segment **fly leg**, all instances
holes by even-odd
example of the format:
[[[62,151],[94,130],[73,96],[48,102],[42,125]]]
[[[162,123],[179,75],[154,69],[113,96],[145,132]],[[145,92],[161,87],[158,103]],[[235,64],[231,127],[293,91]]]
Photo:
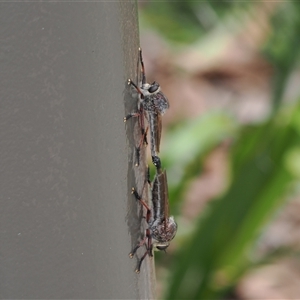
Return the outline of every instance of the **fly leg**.
[[[124,122],[133,117],[138,117],[141,130],[141,134],[143,139],[143,144],[148,145],[147,136],[147,129],[145,130],[144,111],[143,107],[139,105],[140,106],[137,112],[132,112],[126,116],[124,118]],[[128,85],[129,85],[133,86],[135,90],[139,93],[141,99],[145,98],[142,92],[138,86],[130,79],[128,79]],[[140,146],[140,144],[139,147],[135,150],[137,150],[137,162],[136,164],[138,167],[139,163]]]
[[[142,134],[143,135],[145,131],[144,118],[144,110],[142,106],[140,107],[139,108],[139,112],[137,113],[132,113],[128,115],[124,118],[124,122],[126,122],[129,118],[134,117],[140,117],[140,123]],[[130,79],[128,79],[128,85],[133,86],[133,88],[137,91],[140,96],[140,97],[143,101],[144,97],[144,95],[139,87]],[[146,134],[144,137],[144,142],[146,145],[148,144]]]
[[[141,65],[141,70],[142,80],[142,84],[145,84],[146,82],[145,70],[142,56],[142,50],[143,49],[139,48],[139,58]]]
[[[144,111],[141,107],[138,112],[132,112],[124,117],[124,123],[126,123],[130,118],[135,117],[139,118],[139,122],[141,129],[141,133],[143,137],[143,143],[146,145],[148,145],[147,136],[145,128],[144,115]]]
[[[146,246],[146,250],[142,257],[139,259],[136,270],[135,271],[136,273],[140,273],[140,269],[143,261],[148,254],[149,257],[153,257],[152,250],[152,240],[151,236],[150,231],[148,228],[146,231],[146,238],[148,238],[148,242]]]
[[[133,258],[133,257],[138,249],[146,243],[146,237],[147,239],[146,235],[145,238],[140,241],[132,250],[129,254],[129,257],[132,258]]]
[[[140,267],[141,269],[142,262],[148,254],[150,258],[151,257],[153,256],[152,251],[152,241],[151,232],[149,228],[147,228],[145,233],[145,237],[133,248],[129,255],[130,258],[134,258],[133,257],[137,251],[141,246],[145,245],[146,249],[146,250],[142,257],[138,260],[138,264],[136,269],[135,272],[138,273],[140,272]],[[132,193],[135,197],[141,204],[142,206],[146,208],[146,220],[147,224],[149,224],[151,217],[151,210],[147,203],[141,197],[133,187],[132,189]],[[148,166],[146,175],[145,184],[148,183],[150,186],[150,170]],[[145,186],[146,185],[144,185],[143,190]]]
[[[148,145],[147,137],[147,133],[145,133],[145,125],[144,117],[145,115],[143,107],[140,107],[140,113],[141,117],[139,118],[140,122],[141,133],[143,137],[144,137],[143,142],[144,145]],[[147,131],[148,129],[148,128],[146,129]]]
[[[149,206],[147,204],[140,196],[135,189],[136,188],[132,188],[132,193],[135,197],[137,201],[138,200],[141,204],[141,205],[145,207],[147,211],[146,214],[146,222],[149,223],[151,216],[151,210]]]
[[[152,240],[150,232],[149,228],[148,230],[147,228],[145,238],[142,240],[140,242],[130,253],[129,256],[132,259],[138,249],[142,246],[144,245],[146,246],[146,250],[142,257],[139,260],[138,258],[138,262],[137,267],[135,271],[136,273],[140,273],[140,269],[143,261],[148,254],[149,257],[153,257],[152,250]],[[146,239],[148,239],[148,241],[146,244]]]
[[[142,144],[146,143],[145,142],[145,139],[147,135],[148,130],[148,126],[143,134],[142,134],[139,145],[138,146],[137,148],[136,146],[136,162],[135,166],[139,166],[140,162],[140,152]]]
[[[125,122],[132,117],[138,117],[140,121],[140,124],[142,134],[141,137],[140,141],[137,147],[135,147],[136,153],[136,161],[135,166],[139,166],[140,162],[140,152],[142,144],[144,144],[148,145],[147,138],[148,126],[145,131],[144,126],[145,125],[141,125],[141,124],[145,122],[141,122],[144,119],[142,118],[141,117],[141,113],[139,112],[133,112],[124,117],[124,122]]]
[[[128,120],[133,117],[140,117],[140,112],[131,112],[131,113],[125,116],[124,119],[124,123]]]

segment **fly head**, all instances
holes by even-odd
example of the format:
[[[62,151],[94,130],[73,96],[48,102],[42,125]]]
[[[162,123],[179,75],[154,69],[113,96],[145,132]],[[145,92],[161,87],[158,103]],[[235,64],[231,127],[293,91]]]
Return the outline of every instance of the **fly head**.
[[[149,86],[148,91],[151,95],[152,94],[159,92],[160,88],[160,85],[156,82],[155,81]]]
[[[170,216],[168,219],[164,220],[154,220],[154,221],[151,225],[152,238],[156,241],[155,246],[158,250],[164,250],[169,246],[169,242],[175,237],[177,230],[177,224],[175,221],[173,216]]]

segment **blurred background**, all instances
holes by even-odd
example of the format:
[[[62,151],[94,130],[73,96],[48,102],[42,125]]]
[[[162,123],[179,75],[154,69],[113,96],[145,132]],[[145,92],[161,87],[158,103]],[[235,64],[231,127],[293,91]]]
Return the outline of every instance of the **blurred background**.
[[[140,1],[139,8],[140,36],[148,82],[158,81],[170,102],[170,108],[163,118],[163,132],[161,154],[163,166],[167,169],[171,210],[178,223],[179,229],[166,254],[156,252],[157,290],[157,299],[247,299],[278,298],[283,299],[300,298],[300,183],[300,66],[299,62],[300,42],[300,1],[203,1]]]

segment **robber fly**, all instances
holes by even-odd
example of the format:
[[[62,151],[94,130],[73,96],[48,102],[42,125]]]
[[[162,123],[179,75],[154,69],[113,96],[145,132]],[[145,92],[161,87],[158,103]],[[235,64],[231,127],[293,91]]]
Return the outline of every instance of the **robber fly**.
[[[136,269],[136,273],[140,272],[141,265],[146,256],[153,257],[153,246],[158,250],[167,250],[171,240],[175,237],[177,230],[177,224],[175,221],[173,216],[169,216],[169,202],[166,170],[162,171],[161,168],[156,170],[156,174],[152,184],[151,195],[151,207],[144,201],[134,188],[132,188],[132,193],[135,197],[147,211],[146,215],[146,219],[148,226],[145,233],[145,236],[128,255],[132,258],[136,252],[141,246],[145,245],[146,250],[142,257],[140,258]]]
[[[152,162],[157,168],[161,167],[160,159],[158,156],[160,145],[161,134],[162,126],[162,122],[161,118],[169,107],[169,103],[167,99],[164,94],[160,90],[160,85],[155,81],[151,84],[147,83],[146,80],[145,70],[142,55],[142,51],[139,47],[139,61],[141,65],[141,74],[142,78],[139,86],[130,79],[128,79],[128,85],[132,86],[139,94],[138,107],[138,111],[130,113],[124,119],[125,123],[129,118],[134,117],[139,117],[141,126],[142,136],[141,142],[137,148],[137,156],[139,161],[139,154],[140,148],[143,143],[147,143],[146,134],[147,136],[147,128],[145,131],[144,122],[144,115],[148,121],[150,129],[151,149]]]

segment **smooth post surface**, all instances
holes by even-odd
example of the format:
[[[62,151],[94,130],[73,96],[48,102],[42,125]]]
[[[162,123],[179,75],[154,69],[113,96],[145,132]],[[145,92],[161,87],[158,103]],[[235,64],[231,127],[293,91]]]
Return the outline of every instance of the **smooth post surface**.
[[[139,275],[135,274],[136,258],[131,259],[127,256],[140,234],[140,207],[130,192],[133,185],[140,191],[143,185],[145,168],[144,157],[139,168],[134,167],[134,144],[137,138],[137,119],[124,126],[123,118],[135,105],[126,85],[127,77],[135,78],[138,46],[137,9],[135,1],[106,2],[8,2],[0,4],[0,96],[0,162],[1,166],[0,223],[0,298],[21,299],[154,299],[154,280],[153,269],[147,258]]]

